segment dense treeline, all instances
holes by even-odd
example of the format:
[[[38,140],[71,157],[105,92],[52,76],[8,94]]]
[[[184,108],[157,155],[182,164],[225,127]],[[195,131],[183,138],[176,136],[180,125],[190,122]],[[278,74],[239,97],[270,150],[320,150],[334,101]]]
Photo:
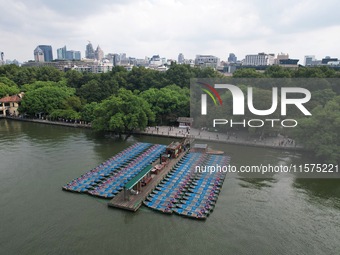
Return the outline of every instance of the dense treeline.
[[[98,130],[105,130],[119,133],[124,132],[129,132],[134,128],[144,128],[148,125],[166,124],[174,124],[178,116],[189,116],[189,89],[190,79],[196,77],[220,77],[221,75],[212,69],[206,69],[192,68],[187,65],[179,65],[173,64],[167,72],[160,72],[142,67],[136,67],[129,71],[122,67],[114,67],[111,72],[101,74],[83,73],[72,70],[65,73],[51,67],[18,67],[14,65],[0,66],[0,97],[15,94],[21,91],[25,92],[19,111],[29,116],[43,116],[53,119],[66,119],[93,122],[93,127]],[[139,125],[131,125],[131,119],[126,111],[132,111],[135,99],[138,98],[140,110],[147,112],[151,110],[151,114],[147,114],[147,121],[140,122]],[[109,107],[119,108],[124,114],[118,123],[117,119],[116,110],[111,111],[111,116],[118,124],[112,125],[104,124],[103,119],[108,121],[109,116],[103,112],[108,112],[109,101],[113,102],[123,100],[124,106],[113,105]]]
[[[0,97],[15,94],[21,91],[25,92],[19,111],[23,114],[31,116],[43,116],[53,119],[65,119],[92,122],[93,127],[97,130],[113,131],[117,133],[130,132],[137,128],[143,129],[148,125],[172,125],[178,116],[189,116],[190,100],[190,94],[189,87],[191,78],[223,78],[221,74],[211,69],[192,68],[187,65],[180,65],[172,64],[167,72],[160,72],[140,67],[135,67],[129,72],[122,67],[114,67],[111,72],[102,74],[82,73],[71,70],[65,73],[59,71],[52,67],[29,68],[12,65],[0,66]],[[340,85],[338,81],[329,82],[326,78],[340,78],[340,72],[326,67],[315,67],[311,68],[301,67],[295,70],[274,66],[261,73],[251,69],[239,69],[234,73],[233,78],[323,78],[323,82],[308,82],[308,88],[312,93],[312,98],[307,105],[312,114],[309,118],[298,116],[298,109],[290,109],[290,116],[299,120],[299,124],[295,129],[283,130],[278,127],[274,128],[246,128],[251,134],[265,136],[280,132],[304,143],[305,146],[313,150],[318,157],[328,162],[340,162]],[[254,101],[259,102],[254,105],[258,109],[268,109],[271,104],[271,87],[254,83]],[[222,108],[216,109],[215,114],[223,114],[230,117],[231,104],[227,104]],[[221,95],[224,103],[232,100],[230,92]],[[247,111],[245,118],[250,119],[255,117]],[[275,111],[270,118],[280,118],[279,114]],[[247,88],[241,84],[240,88],[245,92]],[[230,131],[227,127],[219,131]]]

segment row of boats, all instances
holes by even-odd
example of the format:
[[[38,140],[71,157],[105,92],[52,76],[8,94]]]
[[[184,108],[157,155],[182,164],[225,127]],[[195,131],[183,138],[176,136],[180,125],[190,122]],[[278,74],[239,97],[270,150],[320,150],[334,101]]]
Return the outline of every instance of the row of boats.
[[[174,213],[185,216],[198,219],[206,219],[213,209],[216,203],[226,175],[224,172],[196,172],[196,166],[201,166],[205,165],[209,166],[222,165],[229,165],[230,159],[228,156],[214,155],[209,155],[197,152],[189,152],[181,160],[166,177],[145,200],[144,204],[148,207],[161,212],[170,214]]]
[[[206,219],[213,210],[216,203],[226,175],[224,172],[205,172],[195,171],[203,166],[214,166],[218,165],[223,166],[229,165],[230,157],[221,155],[214,155],[198,152],[187,152],[182,158],[146,198],[143,203],[148,207],[161,212],[169,214],[173,213],[197,219]],[[73,192],[84,193],[103,198],[112,198],[121,191],[128,182],[147,166],[151,164],[162,154],[167,150],[165,145],[145,143],[136,143],[123,151],[65,185],[62,189]]]
[[[144,168],[158,158],[160,154],[164,152],[166,147],[165,145],[145,143],[136,143],[88,172],[81,176],[73,180],[63,187],[64,190],[82,193],[86,193],[105,198],[112,198],[121,190],[122,190],[125,184]]]

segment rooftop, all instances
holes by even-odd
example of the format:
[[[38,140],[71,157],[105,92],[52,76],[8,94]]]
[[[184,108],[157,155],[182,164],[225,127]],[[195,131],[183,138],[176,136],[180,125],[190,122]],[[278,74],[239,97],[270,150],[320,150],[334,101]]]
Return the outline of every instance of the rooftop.
[[[7,96],[0,99],[0,102],[3,103],[18,102],[22,101],[21,100],[21,98],[17,95],[13,95],[11,96]]]

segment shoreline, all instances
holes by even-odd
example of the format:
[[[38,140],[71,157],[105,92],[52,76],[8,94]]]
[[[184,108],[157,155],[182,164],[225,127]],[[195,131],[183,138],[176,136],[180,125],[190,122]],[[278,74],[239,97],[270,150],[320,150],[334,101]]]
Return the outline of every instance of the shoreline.
[[[282,141],[286,141],[285,138],[281,137],[268,138],[261,141],[254,140],[250,141],[249,138],[243,137],[238,134],[232,136],[220,133],[205,131],[200,131],[196,129],[191,129],[189,134],[183,129],[176,127],[160,126],[157,131],[155,127],[150,127],[143,131],[135,131],[131,134],[136,135],[140,135],[162,137],[181,139],[187,137],[194,138],[195,140],[220,143],[236,145],[263,148],[270,148],[278,150],[301,151],[310,151],[305,148],[301,146],[295,146],[295,144],[280,145]],[[51,121],[39,119],[29,119],[9,117],[0,116],[0,119],[4,119],[28,122],[67,127],[78,128],[92,129],[91,125],[86,124],[74,123],[55,121]]]
[[[26,122],[30,122],[43,124],[52,125],[63,126],[77,128],[84,128],[91,129],[91,125],[75,123],[65,122],[57,121],[53,121],[38,119],[30,119],[11,117],[5,117],[1,116],[0,119],[2,118],[4,119],[20,121]]]

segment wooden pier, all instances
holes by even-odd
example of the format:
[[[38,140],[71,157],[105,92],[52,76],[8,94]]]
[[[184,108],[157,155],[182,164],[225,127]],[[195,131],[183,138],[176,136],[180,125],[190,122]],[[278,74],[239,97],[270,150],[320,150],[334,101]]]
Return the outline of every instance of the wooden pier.
[[[137,194],[133,195],[130,196],[129,200],[126,200],[124,196],[124,190],[123,190],[114,197],[108,204],[108,206],[127,210],[132,211],[137,211],[142,204],[142,203],[146,198],[155,188],[166,176],[169,173],[176,163],[178,163],[181,158],[186,154],[186,150],[177,157],[179,158],[170,159],[168,163],[158,174],[154,175],[152,179],[146,186],[142,187],[141,191]],[[158,163],[159,162],[155,163],[154,164],[154,165]]]

